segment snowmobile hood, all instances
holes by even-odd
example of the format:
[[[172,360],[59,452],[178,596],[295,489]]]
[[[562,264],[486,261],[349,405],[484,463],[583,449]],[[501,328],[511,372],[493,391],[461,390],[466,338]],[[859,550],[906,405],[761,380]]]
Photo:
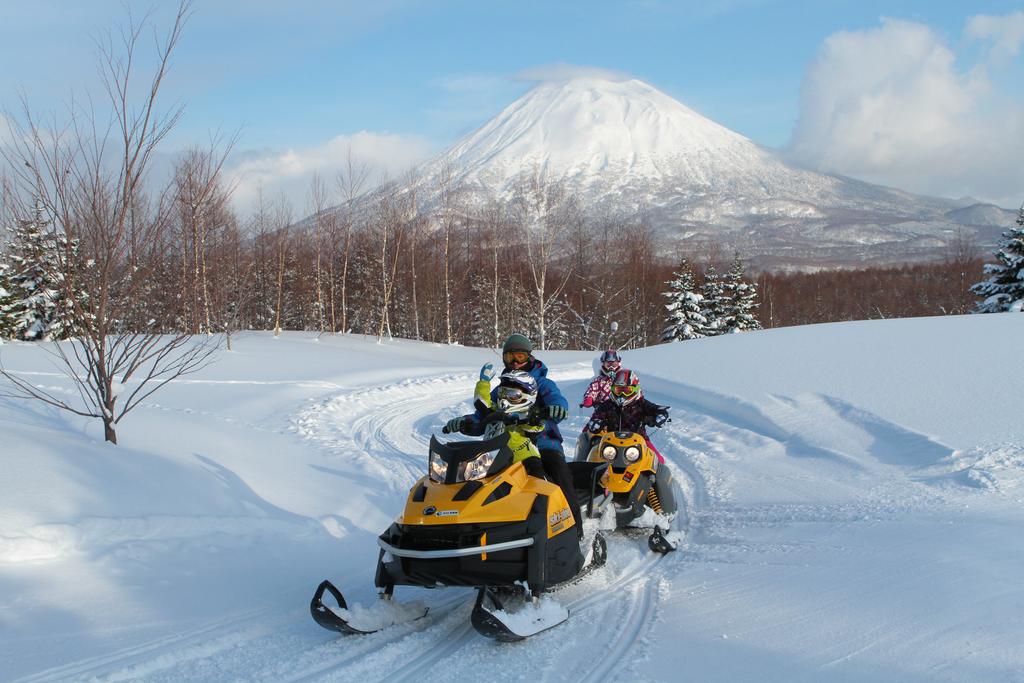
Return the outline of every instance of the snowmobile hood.
[[[624,493],[633,490],[639,480],[639,475],[644,472],[654,472],[658,469],[657,460],[647,445],[643,435],[631,432],[601,432],[600,440],[592,450],[588,459],[592,462],[607,462],[609,466],[602,476],[601,483],[608,490],[617,493]]]
[[[494,475],[478,480],[446,484],[423,477],[414,485],[407,499],[403,514],[395,521],[401,525],[431,526],[448,525],[487,525],[497,523],[522,522],[534,515],[544,514],[549,537],[564,531],[575,524],[564,494],[558,485],[528,475],[521,462],[517,462]]]

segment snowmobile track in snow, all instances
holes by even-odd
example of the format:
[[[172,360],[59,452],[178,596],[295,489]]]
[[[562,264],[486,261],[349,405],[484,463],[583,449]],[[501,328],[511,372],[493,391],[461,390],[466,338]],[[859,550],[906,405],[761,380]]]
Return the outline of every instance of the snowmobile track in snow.
[[[201,627],[170,636],[149,641],[107,654],[80,660],[18,679],[18,683],[42,683],[48,681],[122,679],[117,676],[136,667],[144,667],[147,663],[160,658],[163,652],[172,649],[176,652],[197,648],[200,644],[221,641],[241,631],[240,625],[263,619],[269,610],[260,609],[207,623]],[[253,626],[250,630],[259,630],[259,626]]]
[[[595,667],[576,680],[582,683],[594,682],[608,680],[615,669],[623,663],[630,661],[627,655],[642,638],[654,621],[658,584],[656,577],[646,577],[645,583],[636,590],[640,597],[629,602],[629,611],[619,623],[615,624],[618,633],[613,643],[603,651]]]

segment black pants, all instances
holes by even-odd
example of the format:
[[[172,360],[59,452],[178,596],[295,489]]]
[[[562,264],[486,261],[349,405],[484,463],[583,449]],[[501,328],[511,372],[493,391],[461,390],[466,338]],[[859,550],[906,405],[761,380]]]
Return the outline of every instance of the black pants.
[[[567,499],[571,511],[574,517],[578,531],[581,536],[583,532],[582,517],[577,494],[573,485],[573,480],[562,451],[553,449],[542,449],[540,452],[542,464],[548,479],[559,486]]]

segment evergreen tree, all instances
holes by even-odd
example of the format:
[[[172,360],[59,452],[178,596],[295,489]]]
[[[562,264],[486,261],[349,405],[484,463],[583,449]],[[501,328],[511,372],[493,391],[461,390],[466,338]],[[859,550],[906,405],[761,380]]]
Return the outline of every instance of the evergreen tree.
[[[995,255],[1000,263],[985,264],[984,272],[990,276],[987,280],[977,283],[971,287],[971,292],[977,296],[984,297],[983,301],[977,303],[976,312],[985,313],[1013,311],[1019,312],[1024,310],[1024,206],[1022,206],[1016,222],[1018,227],[1009,229],[1003,233],[1003,240]]]
[[[661,338],[664,342],[688,340],[704,337],[707,321],[701,313],[703,298],[696,290],[694,275],[687,259],[683,258],[672,279],[668,281],[669,291],[662,293],[670,302],[664,305],[667,310],[666,325]]]
[[[717,336],[725,331],[723,327],[724,322],[723,318],[725,306],[723,284],[720,280],[714,265],[709,265],[704,274],[704,282],[701,288],[702,303],[701,312],[706,321],[704,336]]]
[[[10,266],[7,262],[0,261],[0,344],[5,339],[9,339],[13,337],[15,333],[15,321],[13,313],[16,301],[7,277],[10,270]]]
[[[68,302],[63,301],[65,278],[61,265],[70,261],[68,257],[72,250],[64,236],[46,228],[51,224],[45,219],[42,207],[37,203],[33,219],[18,221],[12,232],[10,248],[10,270],[7,275],[8,290],[14,301],[8,310],[13,320],[14,337],[25,341],[58,339],[66,337]]]
[[[724,333],[731,333],[761,329],[761,325],[752,312],[759,305],[756,301],[757,292],[755,284],[744,281],[743,265],[738,253],[736,253],[730,271],[726,276],[723,285],[723,306],[722,329]]]

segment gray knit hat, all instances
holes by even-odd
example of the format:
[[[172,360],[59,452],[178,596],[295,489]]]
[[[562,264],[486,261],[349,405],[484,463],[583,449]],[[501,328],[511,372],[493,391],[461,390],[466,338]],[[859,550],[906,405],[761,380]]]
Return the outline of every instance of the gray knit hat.
[[[524,351],[531,354],[533,350],[533,344],[526,336],[517,333],[509,336],[505,342],[502,349],[503,353],[511,351]]]

